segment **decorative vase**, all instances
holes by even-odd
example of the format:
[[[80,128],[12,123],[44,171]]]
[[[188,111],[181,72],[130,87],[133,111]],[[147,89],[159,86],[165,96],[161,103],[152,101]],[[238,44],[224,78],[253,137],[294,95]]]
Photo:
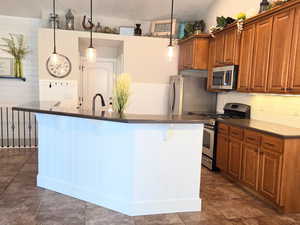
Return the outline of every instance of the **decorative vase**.
[[[14,68],[15,77],[19,78],[23,78],[23,63],[21,59],[15,59]]]
[[[262,0],[262,2],[260,4],[260,8],[259,13],[261,13],[269,9],[270,3],[269,4],[268,0]]]
[[[74,21],[75,23],[74,19],[74,16],[71,10],[70,8],[65,16],[66,20],[65,29],[68,30],[74,30]]]
[[[142,34],[141,24],[136,24],[136,27],[134,31],[134,35],[137,36],[141,36]]]
[[[193,30],[194,28],[194,34],[200,34],[204,32],[206,24],[205,23],[203,20],[199,20],[201,21],[196,21],[194,24]]]

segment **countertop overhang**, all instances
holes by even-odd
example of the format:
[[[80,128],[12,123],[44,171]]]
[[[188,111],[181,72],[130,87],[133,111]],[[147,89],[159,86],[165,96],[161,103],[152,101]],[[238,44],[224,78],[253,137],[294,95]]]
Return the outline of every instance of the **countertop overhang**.
[[[262,132],[266,134],[278,136],[278,137],[286,139],[299,138],[300,138],[300,129],[279,124],[262,121],[251,119],[218,119],[218,121],[229,125],[237,126],[243,128],[250,129],[256,131]]]
[[[23,111],[36,113],[66,116],[97,120],[117,122],[124,123],[134,123],[136,124],[141,123],[145,123],[152,124],[150,123],[171,124],[202,124],[208,121],[207,117],[196,116],[188,115],[176,116],[178,115],[153,115],[131,114],[126,114],[112,113],[105,111],[97,110],[94,112],[91,110],[87,110],[80,108],[69,108],[65,107],[55,106],[55,103],[41,102],[32,103],[13,107],[11,109],[18,111]]]

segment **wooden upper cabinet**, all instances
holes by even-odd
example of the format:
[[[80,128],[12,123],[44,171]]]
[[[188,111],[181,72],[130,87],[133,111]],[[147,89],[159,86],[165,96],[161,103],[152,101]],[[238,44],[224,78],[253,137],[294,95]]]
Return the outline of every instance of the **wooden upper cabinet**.
[[[294,26],[293,31],[292,43],[291,50],[290,65],[288,82],[288,86],[287,91],[291,93],[300,93],[300,6],[298,6],[295,10]]]
[[[215,60],[214,64],[215,66],[219,66],[224,64],[224,53],[225,39],[224,32],[221,32],[217,34],[216,33],[215,38],[216,52],[215,56]]]
[[[274,202],[279,204],[280,186],[281,179],[282,159],[282,154],[273,151],[263,147],[261,150],[260,163],[260,167],[259,172],[260,170],[259,179],[260,177],[259,184],[259,192],[264,196]]]
[[[268,81],[268,92],[277,93],[285,92],[287,87],[287,83],[289,63],[291,46],[293,26],[294,14],[295,10],[287,10],[274,16],[273,28],[272,35],[272,40],[270,54],[269,70]]]
[[[238,39],[237,29],[235,28],[233,29],[232,29],[225,31],[224,36],[224,64],[236,64],[236,58],[237,44],[237,37]]]
[[[184,60],[183,61],[183,67],[186,68],[192,68],[193,64],[194,53],[193,51],[195,42],[193,41],[188,41],[190,42],[186,42],[184,46],[185,56]]]
[[[251,74],[252,70],[253,54],[254,45],[255,37],[255,24],[245,26],[243,31],[241,35],[240,53],[239,68],[238,84],[237,87],[238,91],[246,92],[250,90]]]
[[[253,61],[251,84],[251,91],[258,92],[267,92],[267,81],[269,65],[269,60],[271,43],[272,33],[273,17],[271,17],[260,21],[256,23],[256,29],[254,50]]]
[[[209,35],[205,34],[202,34],[198,35],[192,36],[184,40],[179,41],[179,70],[189,69],[200,70],[206,70],[208,69],[208,65],[209,43]]]
[[[209,56],[208,69],[208,73],[207,86],[208,90],[211,90],[212,88],[212,71],[214,66],[216,53],[216,46],[215,39],[211,38],[209,42]]]
[[[236,27],[233,28],[228,30],[222,31],[216,34],[215,35],[215,40],[216,50],[214,60],[214,66],[230,65],[239,63],[238,62],[238,33]]]

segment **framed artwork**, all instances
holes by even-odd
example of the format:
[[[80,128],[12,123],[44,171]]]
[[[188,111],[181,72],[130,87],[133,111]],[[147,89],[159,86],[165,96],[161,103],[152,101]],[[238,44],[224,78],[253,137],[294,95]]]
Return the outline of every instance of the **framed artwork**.
[[[129,26],[121,26],[120,28],[119,26],[119,31],[120,35],[134,36],[134,33],[135,27]]]
[[[0,57],[0,78],[2,77],[4,78],[13,77],[11,78],[15,77],[14,70],[14,59],[12,58],[8,58]]]
[[[154,36],[170,36],[171,28],[171,20],[162,20],[158,21],[153,21],[151,25],[151,34]],[[173,32],[172,36],[173,35],[176,33],[176,19],[174,19],[173,22],[172,26]]]

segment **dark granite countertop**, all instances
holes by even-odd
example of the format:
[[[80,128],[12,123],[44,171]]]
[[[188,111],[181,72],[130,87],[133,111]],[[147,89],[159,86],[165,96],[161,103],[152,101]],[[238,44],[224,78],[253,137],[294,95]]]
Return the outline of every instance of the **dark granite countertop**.
[[[298,128],[291,127],[274,123],[266,122],[257,120],[247,119],[219,119],[218,121],[231,125],[237,126],[239,127],[246,128],[258,131],[268,134],[277,136],[283,138],[300,138],[300,129]]]
[[[146,115],[124,114],[121,116],[117,113],[111,113],[104,111],[99,110],[94,113],[90,110],[79,109],[73,108],[66,108],[58,106],[54,106],[56,103],[38,102],[33,103],[19,106],[13,107],[13,110],[30,112],[55,115],[68,116],[82,118],[109,121],[125,123],[159,123],[196,124],[200,124],[204,123],[208,120],[207,117],[195,116],[186,115],[182,116],[166,115]]]

